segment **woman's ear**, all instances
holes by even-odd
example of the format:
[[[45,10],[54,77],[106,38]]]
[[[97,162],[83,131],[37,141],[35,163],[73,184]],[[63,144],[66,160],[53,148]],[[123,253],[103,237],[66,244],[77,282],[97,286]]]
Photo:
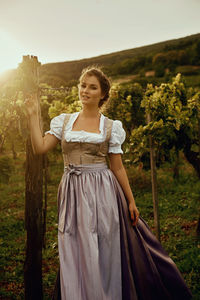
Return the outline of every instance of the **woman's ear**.
[[[99,100],[103,100],[105,96],[105,93],[102,92],[101,95],[101,99]]]

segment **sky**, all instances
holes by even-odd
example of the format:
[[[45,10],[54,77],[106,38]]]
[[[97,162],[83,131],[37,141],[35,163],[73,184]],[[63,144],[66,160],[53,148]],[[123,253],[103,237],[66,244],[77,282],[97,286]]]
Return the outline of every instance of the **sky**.
[[[23,55],[33,55],[38,56],[38,60],[43,64],[51,62],[68,61],[91,57],[118,51],[142,46],[176,38],[184,37],[193,34],[200,33],[200,0],[86,0],[0,0],[0,73],[6,70],[16,68],[21,61]]]

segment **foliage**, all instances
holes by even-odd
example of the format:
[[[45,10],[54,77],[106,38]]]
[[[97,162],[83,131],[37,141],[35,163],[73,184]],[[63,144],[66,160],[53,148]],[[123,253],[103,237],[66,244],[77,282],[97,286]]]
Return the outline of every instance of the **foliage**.
[[[111,75],[122,74],[120,75],[127,74],[137,74],[139,70],[143,67],[149,63],[148,58],[147,61],[145,56],[138,56],[136,57],[130,58],[122,60],[121,62],[116,62],[113,66],[112,64],[112,68],[107,68],[106,71]]]
[[[81,107],[81,101],[79,100],[78,93],[78,88],[76,87],[72,87],[67,94],[67,95],[59,91],[56,91],[53,95],[54,99],[51,104],[49,108],[49,114],[50,118],[52,118],[64,112],[67,113],[71,113],[76,111],[80,111]]]
[[[20,120],[20,116],[24,114],[20,106],[20,96],[13,87],[13,89],[6,88],[8,89],[2,89],[0,92],[0,102],[1,106],[0,115],[0,151],[2,154],[4,147],[6,141],[10,141],[10,143],[19,143],[21,140],[20,136],[18,136],[18,133],[20,129],[21,125]]]
[[[195,91],[191,89],[187,91],[184,84],[181,79],[181,75],[179,74],[173,79],[172,83],[164,83],[159,86],[148,85],[143,99],[141,105],[145,110],[146,115],[151,115],[151,121],[146,125],[141,125],[137,128],[133,129],[131,133],[131,141],[130,146],[134,149],[133,154],[135,161],[139,160],[143,154],[149,151],[149,136],[151,135],[154,140],[154,145],[157,151],[161,155],[163,155],[174,147],[176,151],[183,149],[184,153],[192,154],[191,150],[198,155],[198,150],[194,149],[199,146],[198,132],[199,108],[199,91]]]
[[[143,90],[140,84],[136,83],[132,84],[123,85],[117,84],[113,84],[110,93],[110,99],[107,107],[106,108],[106,114],[111,118],[121,120],[128,134],[130,134],[132,129],[140,124],[144,122],[144,110],[140,106],[141,101],[143,96]]]
[[[0,88],[0,101],[1,105],[0,118],[0,132],[1,146],[0,150],[2,151],[5,141],[11,141],[13,152],[15,152],[14,148],[15,144],[19,139],[24,141],[28,135],[27,122],[27,118],[24,105],[24,99],[28,93],[33,93],[37,92],[38,88],[38,82],[36,81],[36,77],[31,68],[34,67],[34,72],[37,72],[37,68],[40,64],[35,56],[31,61],[25,55],[22,62],[19,66],[17,70],[15,78]]]
[[[6,156],[1,156],[0,159],[0,183],[8,183],[8,182],[13,171],[14,166],[13,163],[12,159],[10,157]]]

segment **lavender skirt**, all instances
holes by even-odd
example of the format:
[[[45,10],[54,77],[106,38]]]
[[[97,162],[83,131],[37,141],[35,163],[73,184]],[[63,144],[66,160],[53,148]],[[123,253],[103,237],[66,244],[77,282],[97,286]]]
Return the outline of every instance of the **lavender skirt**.
[[[60,266],[52,299],[73,300],[153,300],[157,299],[168,300],[184,300],[193,298],[176,266],[164,250],[145,222],[140,216],[137,227],[132,226],[125,196],[120,185],[111,170],[104,164],[80,165],[71,165],[65,170],[58,189],[58,243]]]

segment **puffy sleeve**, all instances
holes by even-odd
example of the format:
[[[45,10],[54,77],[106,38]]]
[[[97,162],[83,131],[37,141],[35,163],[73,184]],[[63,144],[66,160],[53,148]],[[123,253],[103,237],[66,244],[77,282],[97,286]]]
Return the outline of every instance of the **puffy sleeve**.
[[[109,144],[108,153],[113,153],[117,154],[118,153],[122,153],[123,155],[123,151],[121,148],[122,143],[124,142],[126,137],[126,133],[124,129],[123,130],[122,122],[118,120],[114,120],[113,123],[111,133],[111,137],[109,141]]]
[[[45,136],[47,134],[51,134],[55,136],[60,140],[61,140],[62,136],[62,128],[63,124],[66,114],[67,113],[64,113],[60,114],[60,115],[53,118],[50,123],[50,130],[45,132]]]

